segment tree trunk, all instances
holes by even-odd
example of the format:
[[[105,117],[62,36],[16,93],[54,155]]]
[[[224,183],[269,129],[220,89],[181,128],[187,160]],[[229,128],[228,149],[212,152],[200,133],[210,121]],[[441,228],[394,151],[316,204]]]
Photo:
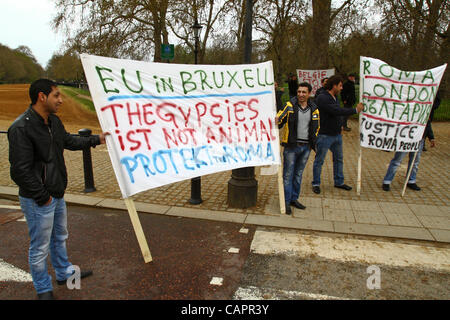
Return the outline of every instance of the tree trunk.
[[[312,3],[313,7],[312,28],[312,37],[310,46],[310,52],[309,56],[310,66],[311,69],[327,69],[329,66],[328,54],[331,23],[331,0],[313,0]]]

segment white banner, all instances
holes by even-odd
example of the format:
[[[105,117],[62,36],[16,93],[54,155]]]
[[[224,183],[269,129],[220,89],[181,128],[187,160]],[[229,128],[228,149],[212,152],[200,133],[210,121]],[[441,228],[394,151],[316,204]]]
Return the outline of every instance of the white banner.
[[[306,70],[296,69],[297,73],[298,83],[307,82],[312,86],[312,90],[311,95],[315,95],[316,90],[320,88],[322,86],[321,84],[321,80],[326,77],[328,78],[334,75],[335,73],[335,69],[333,68],[334,69],[314,70]]]
[[[107,146],[113,167],[124,199],[142,191],[179,181],[217,172],[244,167],[280,164],[278,129],[274,121],[276,113],[272,61],[250,65],[189,65],[154,63],[109,58],[82,54],[81,59],[102,130],[112,134],[107,140]]]
[[[380,60],[366,57],[360,57],[360,99],[364,104],[364,110],[361,114],[361,125],[360,130],[361,146],[371,148],[391,151],[414,152],[418,151],[419,143],[423,136],[427,121],[443,75],[448,64],[431,69],[422,71],[401,71]]]

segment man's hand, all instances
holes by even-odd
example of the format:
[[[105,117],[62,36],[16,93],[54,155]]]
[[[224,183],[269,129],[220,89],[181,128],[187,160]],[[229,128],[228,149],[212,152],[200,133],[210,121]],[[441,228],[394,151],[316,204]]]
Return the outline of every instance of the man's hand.
[[[435,145],[435,140],[433,139],[429,141],[431,142],[429,143],[432,145],[430,145],[432,148],[435,147],[436,143]]]
[[[47,203],[45,203],[45,207],[46,206],[50,205],[52,201],[52,197],[50,195],[49,201],[48,199]]]
[[[100,142],[101,144],[105,144],[106,142],[106,138],[104,138],[108,135],[110,135],[110,133],[108,132],[104,132],[100,134],[99,139],[100,137]]]
[[[278,120],[279,122],[279,118],[277,115],[275,118],[275,124],[279,125],[277,124],[279,124]]]
[[[364,108],[364,107],[363,103],[360,102],[356,107],[357,114],[358,113],[360,113]]]

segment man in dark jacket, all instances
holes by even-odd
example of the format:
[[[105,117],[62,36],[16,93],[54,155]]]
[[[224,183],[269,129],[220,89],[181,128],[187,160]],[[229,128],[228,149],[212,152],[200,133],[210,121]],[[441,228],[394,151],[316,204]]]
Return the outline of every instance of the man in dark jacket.
[[[312,88],[309,83],[303,82],[298,87],[297,92],[297,96],[291,99],[282,110],[277,113],[276,121],[281,128],[286,125],[283,137],[281,139],[281,143],[284,147],[283,156],[284,160],[283,169],[284,190],[286,207],[286,214],[291,214],[291,205],[299,209],[307,208],[297,200],[300,194],[302,175],[310,154],[311,149],[315,149],[315,142],[319,127],[319,112],[317,107],[313,101],[309,99]]]
[[[322,166],[328,150],[331,150],[333,155],[334,187],[346,190],[351,190],[352,188],[344,183],[343,166],[343,154],[341,128],[341,116],[350,115],[358,113],[363,110],[363,104],[359,103],[355,109],[340,108],[337,97],[342,89],[342,84],[343,80],[340,76],[336,75],[329,78],[325,86],[326,92],[320,94],[315,100],[318,106],[320,114],[320,128],[316,143],[316,154],[313,166],[313,183],[312,181],[313,190],[316,194],[320,194],[320,182]]]
[[[30,238],[29,263],[34,286],[40,299],[53,299],[51,277],[47,271],[47,256],[50,251],[52,264],[55,271],[58,284],[65,284],[67,279],[76,271],[75,267],[68,260],[66,248],[67,230],[67,209],[63,198],[67,184],[67,174],[63,154],[64,149],[79,150],[100,144],[105,142],[105,135],[86,137],[75,137],[66,132],[62,122],[55,114],[62,103],[61,93],[53,81],[46,79],[39,79],[31,84],[29,91],[31,102],[30,107],[14,121],[8,130],[10,171],[11,178],[19,187],[19,200],[27,222]],[[92,271],[83,271],[79,276],[83,278],[92,274]]]
[[[343,84],[343,88],[341,92],[341,97],[344,104],[344,108],[352,109],[356,101],[355,84],[355,73],[354,75],[353,73],[348,76],[348,80]],[[351,116],[343,116],[343,126],[345,131],[351,131],[351,128],[348,127],[348,118]]]

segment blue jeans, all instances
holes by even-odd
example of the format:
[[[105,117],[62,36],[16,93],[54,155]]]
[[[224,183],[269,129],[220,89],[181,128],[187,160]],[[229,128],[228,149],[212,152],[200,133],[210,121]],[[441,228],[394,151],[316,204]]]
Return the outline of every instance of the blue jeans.
[[[394,158],[390,162],[388,169],[383,181],[383,184],[390,184],[394,178],[398,168],[400,166],[403,159],[409,153],[409,159],[407,173],[409,172],[414,156],[415,152],[395,152]],[[416,183],[416,177],[420,160],[421,155],[423,148],[425,140],[423,139],[420,143],[416,158],[414,162],[410,177],[408,183],[413,184],[411,183]]]
[[[313,165],[313,179],[312,186],[320,186],[321,180],[321,173],[323,164],[328,150],[331,150],[333,157],[333,162],[334,184],[337,185],[344,185],[343,164],[343,148],[342,135],[340,134],[334,136],[319,134],[317,138],[316,145],[316,154],[315,159]]]
[[[32,199],[19,196],[20,204],[25,216],[27,222],[30,239],[29,256],[29,264],[34,286],[38,294],[53,290],[51,279],[52,279],[47,270],[47,258],[49,251],[51,256],[51,262],[55,272],[57,280],[65,280],[73,273],[74,269],[68,259],[66,247],[66,239],[68,238],[67,223],[67,210],[65,202],[63,198],[53,198],[51,203],[46,206],[38,206],[36,202]]]
[[[310,149],[309,145],[300,145],[302,146],[290,147],[285,147],[283,154],[284,159],[283,170],[283,178],[285,199],[286,205],[293,201],[297,200],[300,194],[301,185],[302,179],[302,175],[310,154]]]

